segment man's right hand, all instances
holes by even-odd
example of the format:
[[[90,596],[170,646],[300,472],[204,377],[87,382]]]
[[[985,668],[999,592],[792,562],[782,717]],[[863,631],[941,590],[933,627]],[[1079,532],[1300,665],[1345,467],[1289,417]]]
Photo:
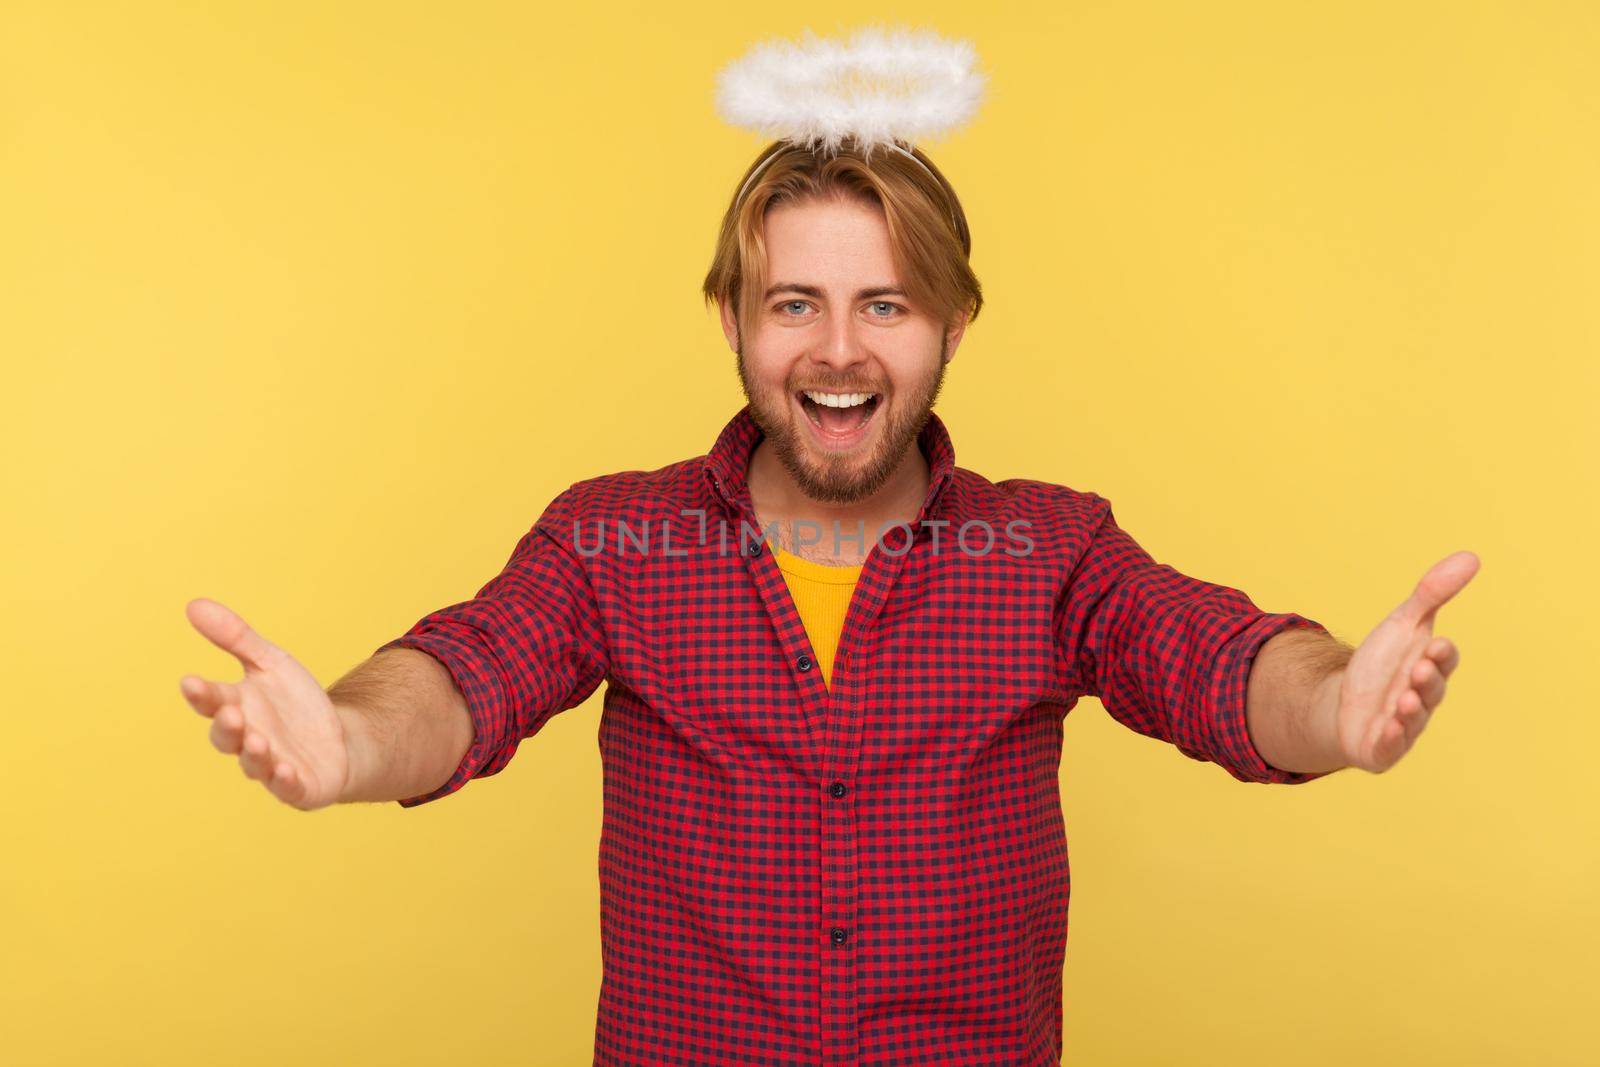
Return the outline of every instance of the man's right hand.
[[[212,720],[210,739],[215,748],[226,755],[237,755],[245,776],[262,782],[276,798],[296,808],[309,811],[338,802],[347,784],[350,765],[348,739],[341,719],[323,687],[296,659],[255,632],[240,616],[216,601],[200,598],[186,604],[186,615],[193,626],[213,644],[235,656],[243,666],[244,678],[236,682],[212,681],[187,674],[180,679],[180,690],[191,706],[201,715]]]

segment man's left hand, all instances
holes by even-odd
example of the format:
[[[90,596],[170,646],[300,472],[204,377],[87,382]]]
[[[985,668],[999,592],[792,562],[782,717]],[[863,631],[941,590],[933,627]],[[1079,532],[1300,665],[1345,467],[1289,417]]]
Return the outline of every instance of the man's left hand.
[[[1481,566],[1478,557],[1470,551],[1458,551],[1434,564],[1422,578],[1411,595],[1372,630],[1343,669],[1337,692],[1335,718],[1340,747],[1345,763],[1378,774],[1388,769],[1410,750],[1445,696],[1446,680],[1459,664],[1459,652],[1452,641],[1432,634],[1435,613],[1467,584]]]

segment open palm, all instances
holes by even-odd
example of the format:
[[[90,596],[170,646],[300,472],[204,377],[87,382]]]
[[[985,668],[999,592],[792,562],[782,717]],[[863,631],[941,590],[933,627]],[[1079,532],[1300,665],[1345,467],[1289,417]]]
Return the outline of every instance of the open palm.
[[[180,690],[196,712],[212,720],[211,742],[223,754],[237,755],[245,776],[262,782],[276,798],[301,810],[312,810],[337,802],[348,779],[349,760],[344,727],[323,687],[296,659],[255,632],[240,616],[216,601],[200,598],[186,604],[186,615],[196,630],[213,643],[236,657],[245,671],[239,682],[212,681],[185,674],[180,680]]]
[[[1378,774],[1394,765],[1415,743],[1444,697],[1446,680],[1459,664],[1459,651],[1450,639],[1431,635],[1436,611],[1467,584],[1481,566],[1475,553],[1460,550],[1437,563],[1421,579],[1412,594],[1374,628],[1350,658],[1340,684],[1336,721],[1341,752],[1346,763]]]

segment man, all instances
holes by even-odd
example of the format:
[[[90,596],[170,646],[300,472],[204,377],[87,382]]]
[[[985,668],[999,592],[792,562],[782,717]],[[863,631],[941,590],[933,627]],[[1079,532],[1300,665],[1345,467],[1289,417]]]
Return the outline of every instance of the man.
[[[932,405],[982,296],[967,264],[971,241],[956,194],[921,152],[824,154],[777,142],[753,165],[727,213],[705,293],[715,302],[748,399],[703,457],[580,481],[556,497],[477,597],[430,613],[326,692],[294,659],[213,600],[188,604],[192,624],[245,666],[240,683],[183,678],[182,693],[211,723],[211,742],[283,802],[307,810],[350,800],[424,804],[504,767],[522,740],[608,682],[598,733],[606,782],[600,861],[604,970],[596,1028],[596,1064],[1058,1064],[1062,1051],[1061,996],[1070,875],[1057,785],[1064,716],[1082,695],[1096,696],[1116,719],[1246,781],[1301,784],[1348,766],[1382,773],[1410,748],[1439,704],[1459,653],[1432,629],[1434,614],[1478,568],[1465,551],[1443,559],[1355,650],[1303,615],[1261,613],[1245,594],[1159,565],[1116,525],[1105,497],[1029,479],[992,482],[954,463],[953,443]]]

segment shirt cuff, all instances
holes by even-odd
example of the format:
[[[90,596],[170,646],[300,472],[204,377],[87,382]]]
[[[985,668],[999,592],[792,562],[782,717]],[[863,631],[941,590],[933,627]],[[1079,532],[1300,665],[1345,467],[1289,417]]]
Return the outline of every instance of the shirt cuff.
[[[458,790],[470,779],[495,774],[508,763],[512,752],[499,742],[497,724],[504,721],[505,693],[503,683],[495,669],[486,663],[473,646],[441,629],[407,633],[379,647],[373,654],[394,648],[409,648],[429,654],[445,667],[464,696],[473,726],[473,741],[450,778],[433,791],[395,801],[404,808],[414,807],[446,796]]]
[[[1323,777],[1333,772],[1290,772],[1270,765],[1261,756],[1249,734],[1246,715],[1248,679],[1253,662],[1262,645],[1278,633],[1291,629],[1314,629],[1327,634],[1326,628],[1313,620],[1294,613],[1263,613],[1226,644],[1219,655],[1212,697],[1216,716],[1214,726],[1222,764],[1234,777],[1242,781],[1281,784],[1300,784]]]

